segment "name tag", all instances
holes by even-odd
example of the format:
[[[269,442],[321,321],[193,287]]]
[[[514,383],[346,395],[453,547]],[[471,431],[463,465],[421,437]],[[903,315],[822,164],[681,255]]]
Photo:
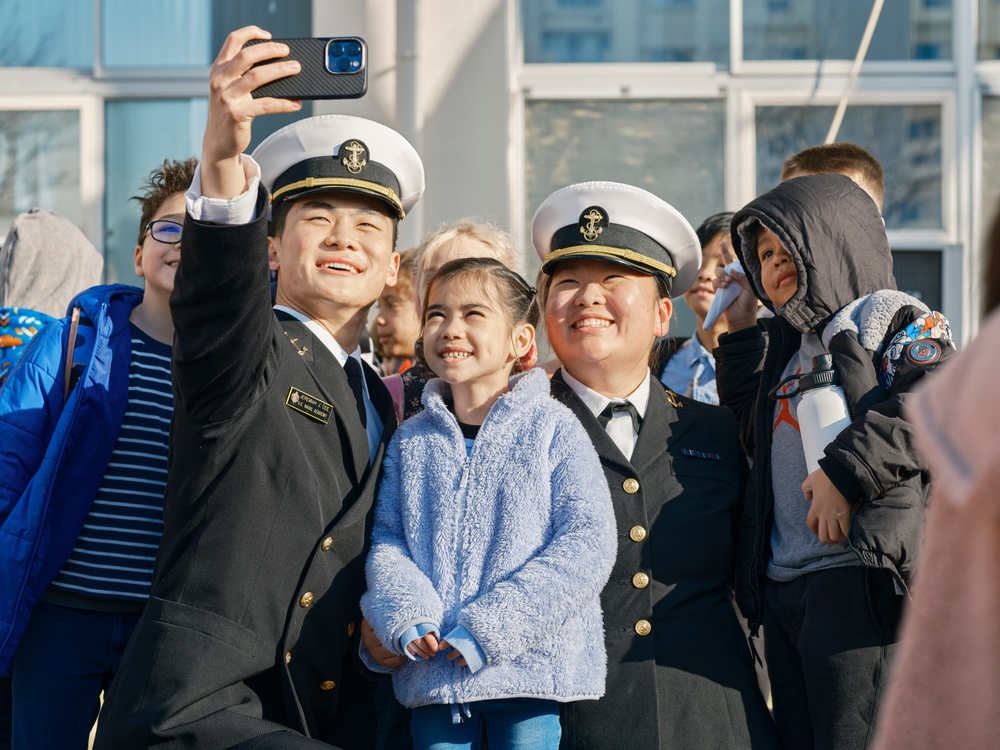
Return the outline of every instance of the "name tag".
[[[687,456],[700,459],[716,461],[721,461],[722,459],[721,454],[694,450],[685,448],[681,448],[680,451],[681,455]]]
[[[285,402],[287,406],[315,420],[324,424],[328,423],[333,412],[333,406],[295,387],[291,387]]]

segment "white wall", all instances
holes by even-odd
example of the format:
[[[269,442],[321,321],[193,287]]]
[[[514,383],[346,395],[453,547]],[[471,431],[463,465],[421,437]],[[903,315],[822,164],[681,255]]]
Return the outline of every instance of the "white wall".
[[[361,100],[317,104],[315,113],[344,112],[374,119],[405,133],[418,149],[425,165],[427,188],[421,204],[400,226],[400,248],[410,246],[426,231],[463,216],[479,216],[508,227],[511,213],[511,177],[508,164],[508,135],[511,101],[507,50],[508,40],[507,5],[505,0],[367,0],[328,2],[319,1],[314,4],[314,32],[317,36],[351,34],[363,35],[369,44],[369,93]],[[416,122],[406,116],[406,97],[398,94],[397,65],[404,65],[402,80],[406,80],[407,59],[398,60],[396,17],[404,2],[416,5]]]

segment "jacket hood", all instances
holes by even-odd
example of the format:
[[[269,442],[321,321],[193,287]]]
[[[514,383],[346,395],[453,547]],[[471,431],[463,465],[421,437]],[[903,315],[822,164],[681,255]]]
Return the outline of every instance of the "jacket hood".
[[[735,214],[730,228],[735,252],[742,263],[753,291],[764,304],[802,333],[813,331],[827,322],[834,313],[853,301],[879,290],[896,288],[892,267],[892,258],[882,219],[872,198],[850,178],[837,174],[803,176],[784,182],[751,202]],[[793,258],[798,272],[798,288],[791,298],[777,310],[763,292],[756,237],[760,224],[775,234]]]
[[[80,291],[100,282],[103,265],[103,257],[83,233],[69,220],[49,210],[35,208],[17,216],[12,223],[0,253],[0,307],[26,307],[57,317],[62,316],[69,300]]]
[[[141,302],[143,297],[143,290],[137,287],[121,284],[111,284],[94,286],[84,290],[72,298],[64,312],[67,316],[72,314],[72,308],[79,306],[85,316],[95,321],[100,317],[102,307],[107,304],[111,311],[120,306],[126,308],[129,312]]]
[[[490,411],[487,417],[488,423],[505,422],[518,412],[529,401],[549,398],[550,386],[548,376],[542,368],[533,368],[525,372],[514,375],[510,378],[508,391],[499,398]],[[422,397],[422,403],[429,414],[440,426],[451,425],[446,431],[458,431],[457,421],[447,405],[451,400],[451,386],[445,381],[436,377],[428,381]]]

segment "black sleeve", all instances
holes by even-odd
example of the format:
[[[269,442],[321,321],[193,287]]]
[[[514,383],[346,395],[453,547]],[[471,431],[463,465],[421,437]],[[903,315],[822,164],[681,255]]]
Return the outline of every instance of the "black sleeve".
[[[893,378],[885,399],[874,404],[858,417],[827,446],[819,465],[848,502],[867,501],[879,496],[887,489],[927,470],[927,465],[916,446],[913,427],[903,416],[906,401],[913,390],[922,379],[938,369],[957,353],[950,340],[934,339],[939,349],[939,356],[931,362],[917,363],[901,356],[896,360]],[[896,315],[882,349],[892,344],[909,323],[905,318],[910,307]]]
[[[764,359],[766,339],[759,326],[749,328],[720,336],[719,345],[713,352],[716,362],[716,381],[721,404],[733,412],[739,424],[740,438],[745,452],[752,457],[754,450],[753,432],[754,426],[754,416]]]
[[[195,419],[218,421],[230,418],[255,396],[270,357],[276,357],[273,346],[274,317],[270,301],[270,279],[267,250],[266,193],[260,191],[257,202],[257,219],[246,225],[225,226],[198,221],[187,215],[182,237],[180,262],[170,303],[175,328],[173,375],[176,394],[186,412]]]

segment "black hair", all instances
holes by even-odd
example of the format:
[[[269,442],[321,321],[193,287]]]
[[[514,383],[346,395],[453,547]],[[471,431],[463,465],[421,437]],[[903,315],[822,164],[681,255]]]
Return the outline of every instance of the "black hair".
[[[703,221],[696,231],[697,236],[701,246],[704,248],[717,234],[724,233],[728,237],[730,233],[730,227],[734,212],[720,212],[710,216]]]

